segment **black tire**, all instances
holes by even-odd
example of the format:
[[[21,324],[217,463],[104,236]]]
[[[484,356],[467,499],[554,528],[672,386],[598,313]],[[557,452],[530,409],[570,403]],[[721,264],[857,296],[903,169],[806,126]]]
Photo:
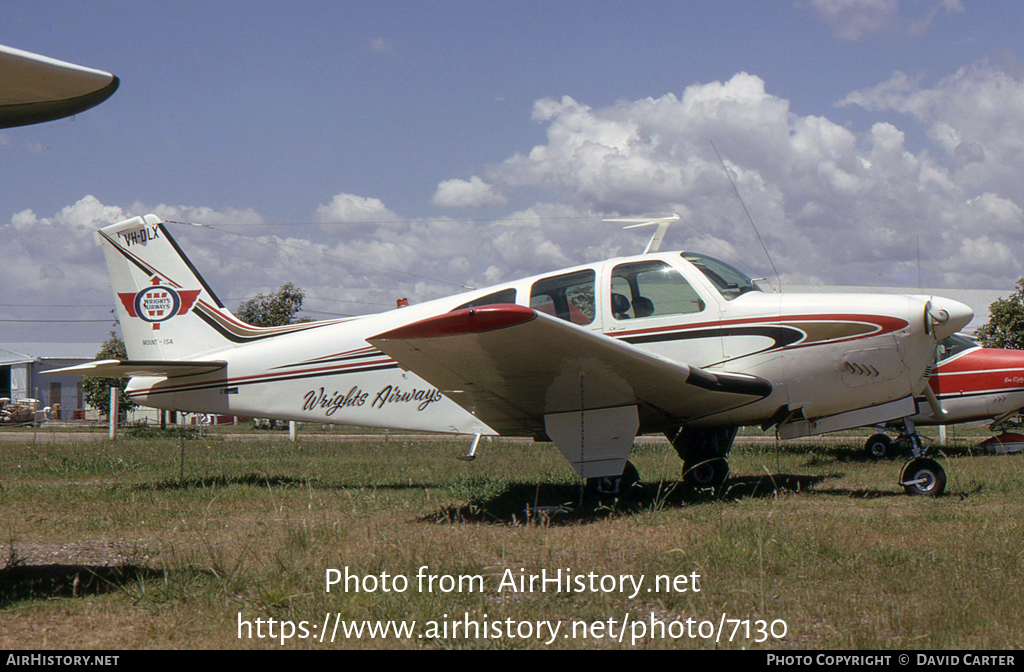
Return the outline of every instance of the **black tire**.
[[[600,498],[615,497],[623,496],[640,485],[640,476],[637,468],[627,459],[621,476],[590,478],[586,479],[586,488],[589,493]]]
[[[915,458],[908,461],[901,472],[900,481],[908,495],[936,497],[941,496],[944,492],[947,482],[946,474],[942,466],[934,460],[929,458]]]
[[[878,433],[868,438],[865,444],[865,450],[868,456],[875,460],[890,459],[893,457],[895,450],[894,444],[891,438],[885,434]]]
[[[695,489],[719,489],[724,485],[729,473],[729,467],[727,459],[723,457],[709,457],[698,461],[684,461],[682,477],[684,484]]]

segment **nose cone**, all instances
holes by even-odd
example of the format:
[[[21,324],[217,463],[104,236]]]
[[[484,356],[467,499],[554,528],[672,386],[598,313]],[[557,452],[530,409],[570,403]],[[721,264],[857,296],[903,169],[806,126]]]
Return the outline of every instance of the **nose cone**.
[[[926,320],[928,320],[937,340],[949,337],[967,325],[974,316],[973,310],[968,306],[960,302],[950,299],[936,296],[932,298],[926,310]]]

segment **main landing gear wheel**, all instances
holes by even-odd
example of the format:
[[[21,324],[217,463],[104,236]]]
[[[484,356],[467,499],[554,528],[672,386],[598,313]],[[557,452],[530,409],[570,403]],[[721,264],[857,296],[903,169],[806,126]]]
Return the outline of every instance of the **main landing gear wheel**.
[[[886,459],[891,458],[894,452],[894,442],[890,437],[882,433],[878,433],[868,438],[865,444],[865,450],[869,457],[876,460]]]
[[[639,486],[640,478],[638,470],[628,459],[620,476],[613,476],[590,478],[586,479],[586,491],[600,498],[619,497],[626,495],[633,489]]]
[[[906,493],[913,496],[924,496],[937,497],[943,494],[947,480],[945,471],[939,463],[930,458],[918,457],[910,460],[905,464],[900,477],[900,483],[904,488]]]
[[[684,484],[697,489],[718,489],[723,486],[727,478],[729,471],[728,461],[723,457],[709,457],[698,461],[684,461],[682,477]]]
[[[667,436],[683,461],[682,474],[682,482],[688,489],[720,491],[730,473],[727,457],[739,427],[699,428],[680,428],[674,432],[666,432]]]

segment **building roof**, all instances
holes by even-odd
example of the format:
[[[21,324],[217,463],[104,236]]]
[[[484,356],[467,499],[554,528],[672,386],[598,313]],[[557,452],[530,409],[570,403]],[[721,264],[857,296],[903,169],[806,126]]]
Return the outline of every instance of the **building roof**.
[[[25,354],[11,350],[0,345],[0,365],[9,365],[35,362],[35,358]]]
[[[93,360],[103,344],[93,343],[0,343],[0,364],[8,364],[29,362],[42,359],[53,359],[66,360],[70,359]]]

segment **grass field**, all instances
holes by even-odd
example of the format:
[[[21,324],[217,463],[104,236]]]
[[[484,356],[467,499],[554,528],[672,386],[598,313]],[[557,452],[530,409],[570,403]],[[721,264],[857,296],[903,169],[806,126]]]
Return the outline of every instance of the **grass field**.
[[[721,498],[681,490],[678,457],[666,444],[638,444],[631,458],[645,479],[642,486],[618,501],[579,500],[578,481],[552,444],[483,443],[475,463],[456,461],[469,442],[359,440],[342,442],[303,436],[295,445],[277,437],[233,442],[215,434],[183,442],[173,438],[64,443],[39,434],[36,441],[0,441],[0,648],[595,648],[1017,648],[1024,639],[1020,605],[1024,602],[1024,456],[970,456],[964,445],[947,448],[948,493],[940,499],[909,498],[896,483],[901,462],[872,462],[860,457],[861,438],[815,444],[740,443],[732,450],[730,479]],[[512,591],[502,580],[559,571],[610,581],[570,592]],[[407,636],[342,636],[335,623],[362,620],[417,622]],[[362,580],[326,589],[328,570],[346,570]],[[608,589],[618,579],[644,581],[640,591]],[[658,576],[677,583],[648,593]],[[432,592],[416,579],[434,577]]]

